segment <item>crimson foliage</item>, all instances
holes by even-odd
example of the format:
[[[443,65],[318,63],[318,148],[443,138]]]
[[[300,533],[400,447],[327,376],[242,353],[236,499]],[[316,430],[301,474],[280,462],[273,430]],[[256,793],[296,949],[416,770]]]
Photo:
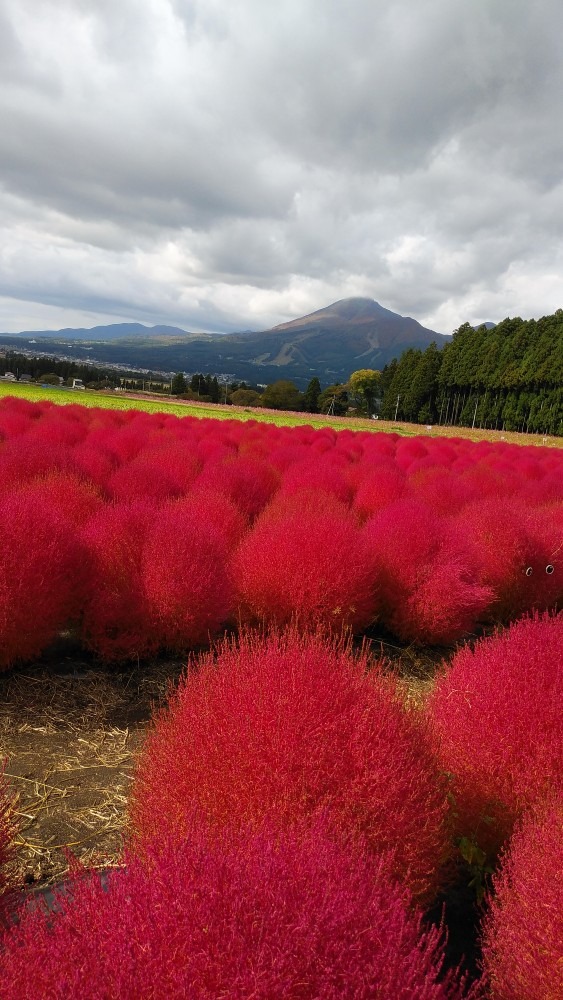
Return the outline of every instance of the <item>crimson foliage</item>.
[[[484,616],[493,596],[491,589],[481,585],[476,568],[474,551],[445,519],[417,500],[402,500],[391,504],[365,524],[364,534],[379,581],[381,614],[386,625],[401,638],[421,644],[448,644],[473,630],[479,619]]]
[[[361,631],[378,617],[401,639],[418,643],[451,643],[487,621],[508,620],[525,610],[561,607],[563,596],[563,454],[554,449],[426,438],[406,439],[393,435],[269,427],[255,422],[207,421],[135,412],[119,412],[0,399],[0,495],[8,496],[28,482],[33,490],[44,480],[36,502],[50,511],[54,503],[76,537],[83,521],[103,505],[145,503],[167,505],[172,498],[191,500],[191,519],[177,507],[177,541],[164,526],[153,564],[163,567],[161,585],[143,555],[143,581],[132,593],[145,592],[151,602],[144,635],[164,630],[160,641],[179,649],[189,637],[200,642],[232,612],[228,581],[234,577],[239,588],[239,616],[246,620],[300,621]],[[97,602],[102,619],[93,621],[96,599],[88,602],[88,633],[100,653],[113,628],[117,656],[120,611],[110,627],[110,603]],[[201,584],[195,578],[207,561],[202,552],[205,519],[222,540],[218,547],[213,540]],[[222,606],[195,623],[204,602],[217,599]],[[24,562],[30,546],[42,544],[40,535],[22,542]],[[188,604],[189,627],[179,621],[181,601]],[[54,591],[55,581],[42,574],[44,586]],[[122,646],[133,651],[129,633]],[[54,602],[54,592],[39,601]],[[218,571],[221,544],[224,562]]]
[[[71,522],[45,494],[44,486],[40,483],[35,487],[31,484],[0,499],[0,523],[2,527],[2,546],[0,550],[0,669],[5,669],[19,660],[25,660],[39,655],[78,610],[83,576],[89,573],[84,548]]]
[[[219,1000],[313,1000],[460,1000],[464,987],[450,974],[442,973],[443,944],[437,928],[424,929],[420,915],[410,912],[408,894],[387,879],[384,860],[372,860],[352,844],[342,848],[329,840],[318,823],[311,831],[274,836],[266,832],[207,840],[194,825],[183,844],[165,843],[147,846],[143,860],[129,855],[125,870],[110,875],[106,891],[96,877],[77,883],[72,898],[60,900],[61,912],[49,921],[41,914],[29,915],[6,939],[0,967],[4,1000],[36,997],[127,1000]]]
[[[278,487],[279,483],[278,475],[268,463],[244,456],[216,463],[211,462],[207,464],[196,482],[197,487],[211,488],[232,499],[247,517],[254,517],[261,511]]]
[[[493,590],[494,595],[491,610],[497,621],[515,617],[526,611],[536,608],[543,610],[554,606],[563,590],[563,538],[555,509],[530,509],[521,501],[514,499],[509,503],[503,498],[484,498],[466,505],[457,518],[458,532],[473,545],[480,579]]]
[[[131,461],[120,466],[109,479],[107,485],[108,491],[115,499],[129,502],[134,499],[150,499],[159,502],[184,495],[200,471],[200,464],[197,457],[184,448],[169,445],[159,449],[144,450]]]
[[[229,536],[207,516],[204,507],[180,500],[163,506],[158,513],[158,517],[148,530],[142,554],[142,584],[148,607],[150,619],[161,647],[178,652],[205,642],[230,618],[233,606],[232,584],[226,570],[229,547]]]
[[[484,930],[483,953],[491,1000],[545,1000],[563,997],[563,807],[560,800],[527,817],[515,834],[503,861],[500,872],[494,880],[494,889]]]
[[[243,634],[238,644],[225,641],[219,648],[217,661],[211,653],[192,666],[181,682],[167,709],[158,715],[144,747],[132,793],[131,817],[136,840],[145,843],[168,832],[181,838],[186,834],[190,810],[194,803],[211,825],[235,827],[247,823],[259,825],[267,819],[285,828],[326,808],[335,827],[361,832],[374,852],[395,851],[391,869],[420,899],[432,896],[440,877],[439,869],[447,851],[444,821],[446,810],[445,797],[420,719],[406,711],[393,682],[377,666],[370,670],[365,654],[354,661],[347,646],[315,636],[303,636],[293,629],[265,637],[252,633]]]
[[[367,519],[397,500],[401,499],[408,490],[406,476],[390,460],[380,463],[372,470],[367,473],[363,470],[363,477],[358,486],[355,496],[353,506],[356,511],[363,519]]]
[[[348,628],[359,632],[375,619],[377,606],[375,576],[363,536],[346,507],[328,494],[323,494],[323,503],[319,504],[318,494],[307,491],[280,495],[265,510],[252,529],[243,539],[234,557],[232,570],[240,602],[239,614],[244,621],[283,624],[295,619],[308,626],[322,625],[337,631]]]
[[[538,802],[555,788],[562,788],[563,760],[563,614],[551,617],[546,615],[524,618],[490,638],[479,641],[473,650],[468,647],[458,650],[449,668],[438,681],[428,703],[428,713],[435,735],[439,759],[444,769],[452,774],[452,791],[456,805],[456,828],[460,835],[473,838],[487,852],[494,853],[511,834],[514,823],[524,810]]]
[[[145,595],[142,571],[142,556],[145,537],[156,516],[156,506],[146,501],[138,501],[132,504],[106,505],[89,521],[84,530],[84,540],[90,556],[90,569],[88,575],[88,591],[83,613],[82,627],[84,643],[92,650],[109,662],[146,656],[157,651],[159,638],[151,624],[149,606]]]

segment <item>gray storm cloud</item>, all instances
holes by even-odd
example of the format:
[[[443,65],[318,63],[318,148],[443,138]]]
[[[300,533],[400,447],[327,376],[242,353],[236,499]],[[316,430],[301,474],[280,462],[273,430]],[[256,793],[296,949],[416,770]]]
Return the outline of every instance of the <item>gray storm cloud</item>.
[[[42,0],[0,0],[0,328],[5,330],[129,319],[177,324],[189,329],[264,328],[351,294],[365,294],[444,333],[465,321],[546,314],[561,305],[563,186],[561,182],[563,65],[557,41],[560,12],[556,0],[474,0],[380,0],[282,0],[274,6],[251,0]]]

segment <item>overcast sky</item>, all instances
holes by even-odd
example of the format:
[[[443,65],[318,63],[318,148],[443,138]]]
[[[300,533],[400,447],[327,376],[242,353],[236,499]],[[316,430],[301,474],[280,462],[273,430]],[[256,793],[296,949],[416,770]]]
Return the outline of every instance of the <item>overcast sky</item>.
[[[191,330],[263,329],[349,296],[364,295],[439,332],[450,332],[463,322],[541,316],[563,306],[563,12],[557,0],[250,0],[0,0],[0,331],[12,331],[128,321],[172,324]]]

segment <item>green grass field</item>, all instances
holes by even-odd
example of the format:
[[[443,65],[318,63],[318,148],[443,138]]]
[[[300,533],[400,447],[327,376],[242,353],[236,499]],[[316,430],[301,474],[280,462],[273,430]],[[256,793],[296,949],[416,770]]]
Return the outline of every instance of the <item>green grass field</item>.
[[[379,421],[350,417],[343,418],[320,415],[237,407],[218,404],[211,405],[175,400],[160,396],[139,396],[128,393],[119,393],[50,388],[33,385],[14,383],[0,384],[0,398],[8,396],[27,399],[34,402],[45,400],[61,405],[77,404],[85,406],[123,410],[135,409],[150,413],[168,413],[181,417],[189,416],[219,420],[254,420],[287,427],[307,425],[315,428],[330,427],[336,430],[347,430],[392,433],[408,436],[431,434],[431,436],[467,438],[474,440],[504,441],[525,445],[547,445],[551,447],[563,447],[563,438],[557,437],[544,438],[540,435],[473,429],[458,427],[432,427],[430,431],[423,425]]]
[[[116,393],[84,390],[84,391],[8,383],[0,386],[0,397],[9,396],[27,399],[34,402],[48,400],[60,405],[77,404],[86,406],[125,410],[136,409],[151,413],[168,413],[181,417],[190,416],[198,418],[250,420],[256,420],[281,426],[309,425],[317,428],[330,426],[335,429],[369,430],[374,431],[380,429],[374,422],[359,418],[342,418],[227,406],[219,404],[209,405],[169,399],[161,396],[143,397],[126,393]],[[393,425],[395,432],[408,435],[413,434],[412,430]],[[384,429],[388,430],[391,425],[386,424]]]

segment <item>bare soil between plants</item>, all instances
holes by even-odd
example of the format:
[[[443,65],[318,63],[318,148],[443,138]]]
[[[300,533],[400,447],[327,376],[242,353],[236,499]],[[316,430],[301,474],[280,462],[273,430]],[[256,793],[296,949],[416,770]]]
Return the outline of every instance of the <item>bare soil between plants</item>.
[[[17,798],[17,818],[16,855],[10,878],[15,887],[45,887],[63,879],[69,868],[69,852],[90,868],[105,869],[119,864],[127,815],[127,803],[137,755],[154,708],[164,703],[169,686],[176,682],[185,663],[172,660],[118,668],[106,666],[61,642],[38,662],[19,667],[0,678],[0,757],[5,763],[5,775]]]
[[[70,854],[89,868],[104,870],[119,865],[127,823],[127,805],[136,762],[154,711],[163,704],[184,669],[186,660],[157,660],[115,668],[87,656],[67,639],[59,641],[38,662],[18,667],[0,677],[0,760],[5,760],[5,774],[17,798],[18,830],[11,882],[17,887],[34,891],[60,882],[68,872]],[[366,638],[374,660],[384,657],[398,674],[407,700],[419,701],[431,685],[438,664],[454,650],[419,650],[374,637]]]

